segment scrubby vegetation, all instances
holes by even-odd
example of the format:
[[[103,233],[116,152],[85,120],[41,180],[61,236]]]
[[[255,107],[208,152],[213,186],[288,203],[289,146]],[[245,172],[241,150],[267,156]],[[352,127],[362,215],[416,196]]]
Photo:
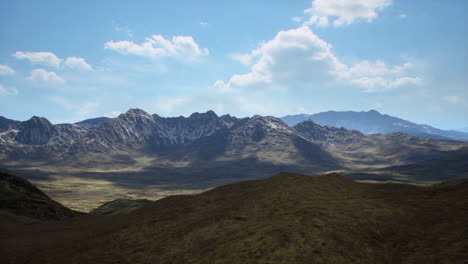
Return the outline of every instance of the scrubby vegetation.
[[[244,182],[222,186],[194,196],[189,195],[171,196],[149,204],[140,209],[125,215],[105,216],[88,216],[51,225],[46,223],[30,226],[10,225],[0,238],[0,247],[5,258],[12,263],[234,263],[463,263],[468,257],[466,249],[468,226],[467,201],[468,185],[466,179],[430,187],[399,184],[376,184],[358,183],[335,174],[318,177],[310,177],[298,174],[282,173],[268,179]],[[5,247],[14,239],[15,247]]]

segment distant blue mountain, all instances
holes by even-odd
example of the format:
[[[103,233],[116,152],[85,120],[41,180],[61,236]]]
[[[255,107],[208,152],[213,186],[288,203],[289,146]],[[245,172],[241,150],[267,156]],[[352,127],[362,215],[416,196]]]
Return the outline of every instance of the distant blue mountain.
[[[399,118],[384,114],[382,114],[375,110],[371,110],[366,112],[344,111],[331,111],[318,113],[310,115],[304,114],[292,115],[288,115],[281,118],[284,122],[290,126],[293,126],[301,122],[309,119],[320,125],[357,130],[365,134],[384,134],[402,132],[414,136],[427,137],[437,139],[448,139],[453,140],[468,141],[468,133],[458,131],[437,129],[428,125],[421,125]]]
[[[464,127],[464,128],[455,129],[454,131],[457,131],[464,132],[468,133],[468,127]]]

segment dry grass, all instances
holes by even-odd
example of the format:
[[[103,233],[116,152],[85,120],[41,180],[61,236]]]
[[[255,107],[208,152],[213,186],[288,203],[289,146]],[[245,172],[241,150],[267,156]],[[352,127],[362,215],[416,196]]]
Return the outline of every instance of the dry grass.
[[[51,174],[49,180],[32,180],[33,183],[46,193],[53,199],[70,208],[76,210],[83,212],[87,212],[102,205],[103,203],[118,199],[142,199],[157,200],[171,195],[194,194],[204,191],[204,189],[179,189],[167,190],[168,186],[152,185],[136,185],[131,186],[119,185],[107,180],[87,178],[81,178],[70,175]],[[173,186],[171,188],[177,188]]]
[[[192,263],[413,263],[464,263],[468,256],[466,249],[468,216],[466,212],[468,184],[462,184],[428,188],[399,184],[360,184],[333,174],[316,178],[293,174],[281,174],[265,180],[243,182],[219,187],[196,196],[174,196],[163,199],[127,215],[107,217],[89,216],[62,222],[48,222],[32,225],[10,224],[0,232],[0,249],[3,245],[2,257],[6,263]],[[16,247],[5,247],[14,241]]]

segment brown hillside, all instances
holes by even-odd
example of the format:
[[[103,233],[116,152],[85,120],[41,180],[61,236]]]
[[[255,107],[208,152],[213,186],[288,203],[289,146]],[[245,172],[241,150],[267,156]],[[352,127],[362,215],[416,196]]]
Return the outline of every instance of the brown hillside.
[[[264,180],[248,181],[219,187],[195,196],[173,196],[157,201],[127,215],[109,216],[88,216],[56,222],[45,222],[27,226],[19,224],[4,224],[0,233],[0,250],[5,263],[464,263],[468,256],[466,249],[468,242],[468,184],[454,184],[426,187],[398,184],[374,184],[358,183],[335,174],[318,177],[310,177],[298,174],[282,173]]]

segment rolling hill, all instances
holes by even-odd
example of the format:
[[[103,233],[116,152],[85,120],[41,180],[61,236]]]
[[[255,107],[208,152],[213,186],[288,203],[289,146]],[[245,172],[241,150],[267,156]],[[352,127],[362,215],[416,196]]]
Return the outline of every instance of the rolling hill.
[[[0,217],[3,220],[12,218],[16,221],[30,221],[34,219],[45,220],[70,218],[80,215],[81,213],[68,209],[59,203],[51,199],[42,191],[28,181],[14,174],[0,171]]]
[[[466,249],[468,215],[466,211],[468,186],[466,178],[428,187],[399,184],[376,184],[358,183],[337,174],[314,177],[289,173],[282,173],[267,179],[242,182],[218,187],[195,196],[180,195],[168,197],[151,203],[140,209],[127,214],[110,216],[92,215],[66,220],[25,225],[20,223],[1,223],[0,242],[0,253],[4,263],[341,263],[464,263],[468,256]]]

